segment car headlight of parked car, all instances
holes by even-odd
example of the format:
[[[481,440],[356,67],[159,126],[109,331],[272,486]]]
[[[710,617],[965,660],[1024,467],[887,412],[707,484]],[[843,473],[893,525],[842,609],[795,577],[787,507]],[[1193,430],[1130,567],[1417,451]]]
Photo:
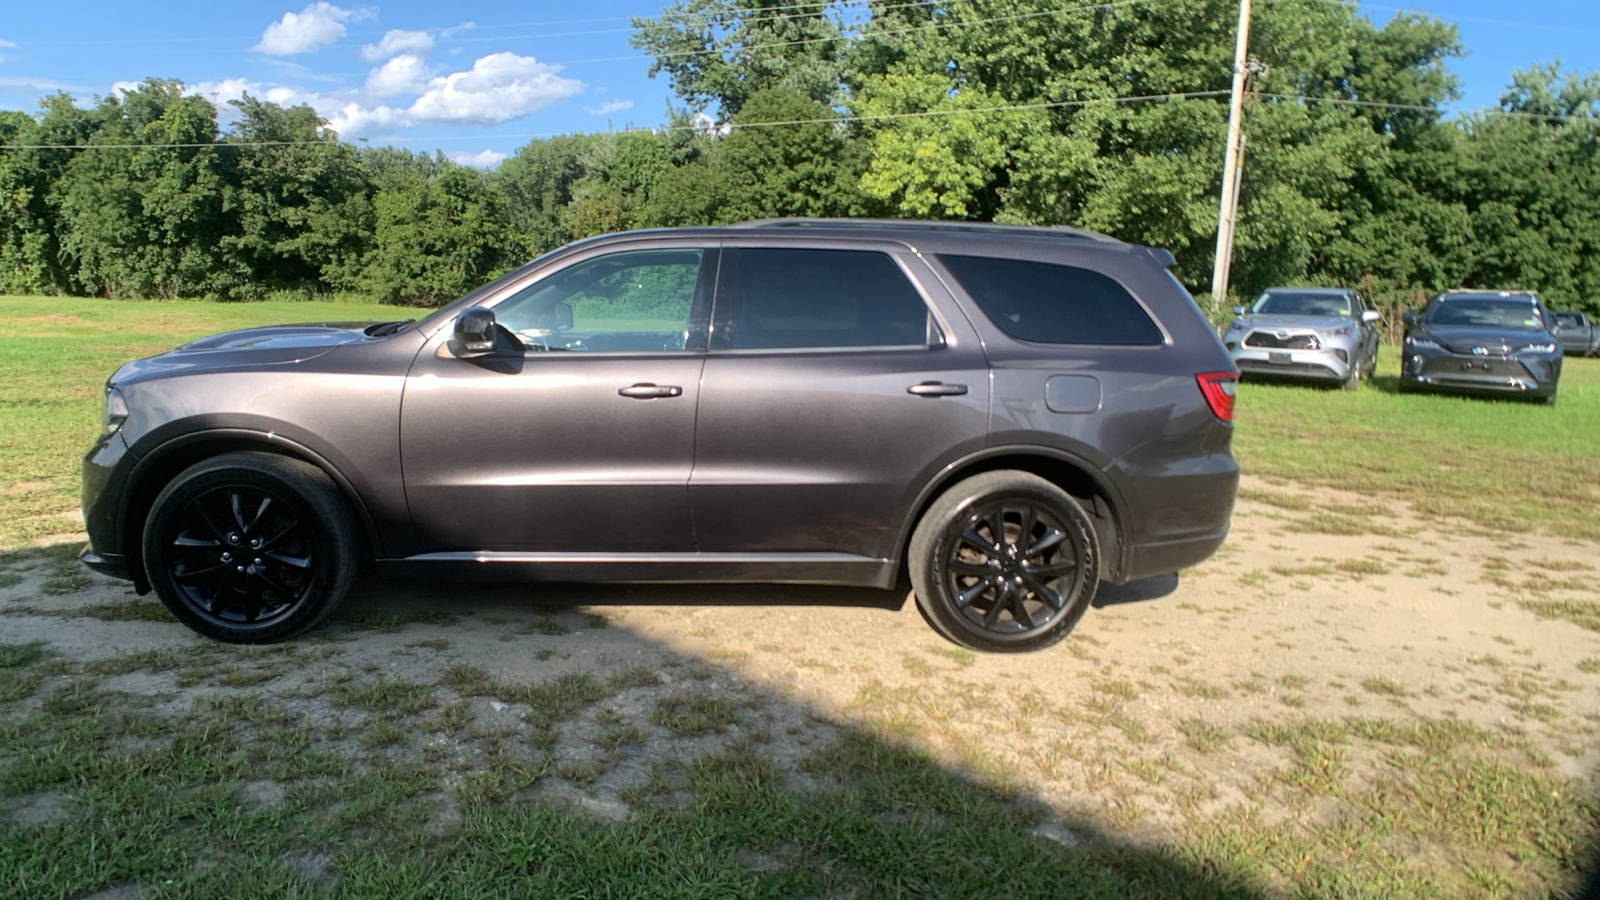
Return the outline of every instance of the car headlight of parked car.
[[[1554,352],[1558,349],[1558,345],[1552,341],[1547,343],[1535,343],[1519,348],[1516,352],[1549,353]]]
[[[1407,337],[1405,340],[1405,344],[1408,349],[1424,349],[1441,350],[1444,348],[1439,343],[1425,338]]]
[[[102,430],[104,434],[109,435],[116,432],[129,415],[129,409],[125,400],[120,391],[113,387],[107,387],[105,394],[105,401],[102,412]]]
[[[1352,323],[1329,329],[1324,331],[1324,334],[1331,337],[1341,337],[1351,335],[1355,329],[1355,325]]]

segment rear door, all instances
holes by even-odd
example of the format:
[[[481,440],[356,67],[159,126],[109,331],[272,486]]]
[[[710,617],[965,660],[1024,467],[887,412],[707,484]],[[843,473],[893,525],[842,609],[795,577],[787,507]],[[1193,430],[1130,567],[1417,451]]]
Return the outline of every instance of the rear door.
[[[990,390],[987,364],[975,333],[921,259],[895,244],[868,249],[863,242],[768,245],[750,239],[726,242],[701,390],[690,495],[699,550],[710,552],[840,552],[885,559],[919,490],[947,463],[984,447]]]

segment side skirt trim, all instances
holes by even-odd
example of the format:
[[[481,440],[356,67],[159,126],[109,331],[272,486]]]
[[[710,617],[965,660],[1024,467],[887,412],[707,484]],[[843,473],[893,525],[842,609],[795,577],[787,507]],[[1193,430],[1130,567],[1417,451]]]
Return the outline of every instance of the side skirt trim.
[[[898,576],[898,567],[892,560],[839,553],[527,553],[491,551],[429,553],[397,559],[377,560],[378,573],[386,577],[472,581],[686,583],[705,582],[807,584],[892,588]]]

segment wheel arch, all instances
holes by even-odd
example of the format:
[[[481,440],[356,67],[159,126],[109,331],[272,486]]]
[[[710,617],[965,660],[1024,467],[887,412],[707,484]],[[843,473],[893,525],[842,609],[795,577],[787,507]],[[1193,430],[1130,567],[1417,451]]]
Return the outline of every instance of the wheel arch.
[[[130,473],[131,489],[124,494],[118,514],[120,536],[136,591],[142,595],[151,589],[141,550],[144,524],[155,498],[176,476],[189,467],[206,459],[226,453],[242,451],[263,452],[298,460],[316,467],[330,478],[356,515],[357,532],[361,539],[360,557],[371,558],[380,544],[376,526],[369,510],[352,484],[327,458],[308,447],[277,434],[246,429],[222,428],[190,433],[167,440],[141,457]]]
[[[1046,479],[1078,500],[1096,526],[1096,533],[1101,545],[1101,580],[1118,582],[1125,571],[1129,514],[1122,495],[1106,475],[1086,460],[1067,452],[1034,446],[1001,446],[989,448],[955,462],[941,470],[919,493],[897,537],[894,558],[904,570],[912,532],[927,510],[949,487],[966,478],[991,471],[1011,469],[1028,472]]]

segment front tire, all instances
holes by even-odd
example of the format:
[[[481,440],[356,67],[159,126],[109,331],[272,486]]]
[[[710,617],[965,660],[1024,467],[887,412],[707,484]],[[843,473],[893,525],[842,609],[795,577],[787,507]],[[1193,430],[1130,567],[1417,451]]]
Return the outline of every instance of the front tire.
[[[179,621],[205,636],[232,643],[266,643],[286,639],[319,623],[344,599],[354,581],[359,546],[345,499],[327,475],[308,463],[268,453],[235,451],[206,460],[183,471],[158,495],[147,517],[143,539],[145,569],[160,600]]]
[[[1089,606],[1099,584],[1100,550],[1094,524],[1075,499],[1044,478],[1020,471],[1004,470],[974,476],[952,486],[932,504],[916,526],[909,547],[909,567],[918,605],[935,629],[952,641],[971,649],[989,652],[1025,652],[1046,648],[1067,636]]]

